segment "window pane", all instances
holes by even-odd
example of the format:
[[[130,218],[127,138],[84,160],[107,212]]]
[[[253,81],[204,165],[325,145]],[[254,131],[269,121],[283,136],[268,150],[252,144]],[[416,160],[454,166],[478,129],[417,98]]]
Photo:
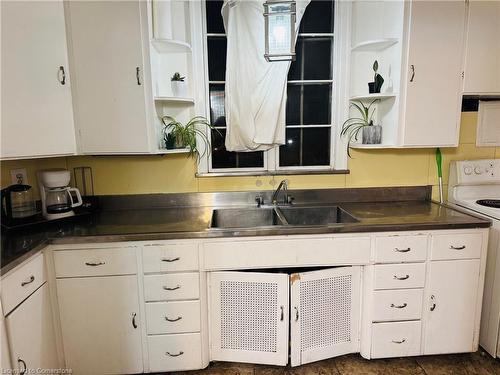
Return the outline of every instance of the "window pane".
[[[285,145],[281,146],[279,152],[280,166],[301,166],[330,165],[330,127],[320,128],[288,128],[286,131],[286,141]]]
[[[225,141],[226,129],[218,129],[216,130],[212,130],[212,168],[222,168],[220,169],[229,168],[264,168],[264,155],[262,151],[257,152],[239,153],[226,151],[224,143]]]
[[[291,85],[289,84],[287,88],[287,93],[286,116],[286,125],[301,125],[300,109],[301,93],[302,85]]]
[[[225,31],[223,23],[223,19],[221,15],[221,9],[224,1],[214,0],[206,0],[206,8],[207,30],[208,33],[225,33]]]
[[[227,43],[225,37],[208,37],[208,55],[209,81],[225,81],[226,59],[226,53]]]
[[[333,27],[334,1],[326,0],[312,0],[307,7],[301,22],[299,33],[333,33]]]
[[[325,125],[331,123],[331,84],[309,84],[288,84],[287,94],[286,125]]]
[[[288,76],[288,80],[328,80],[332,79],[332,44],[333,38],[331,37],[314,38],[310,37],[299,37],[296,47],[296,60],[291,65]]]
[[[225,97],[225,84],[209,84],[210,109],[210,120],[212,125],[219,127],[225,127],[226,125],[224,101]]]

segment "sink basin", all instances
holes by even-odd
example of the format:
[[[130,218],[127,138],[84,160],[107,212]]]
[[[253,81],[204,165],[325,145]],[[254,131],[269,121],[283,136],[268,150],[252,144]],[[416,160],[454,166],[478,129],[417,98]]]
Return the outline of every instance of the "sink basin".
[[[341,208],[337,206],[315,207],[292,207],[281,207],[279,208],[289,225],[297,225],[304,226],[323,225],[347,223],[353,223],[358,222],[358,220]]]
[[[274,208],[229,208],[227,209],[214,209],[213,211],[211,223],[211,228],[249,228],[279,225],[285,224],[280,219],[278,214]]]

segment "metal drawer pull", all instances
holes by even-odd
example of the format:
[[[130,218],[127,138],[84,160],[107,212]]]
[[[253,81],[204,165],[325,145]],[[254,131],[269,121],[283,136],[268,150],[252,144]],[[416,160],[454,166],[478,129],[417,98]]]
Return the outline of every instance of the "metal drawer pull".
[[[182,319],[182,317],[180,316],[174,319],[171,319],[166,316],[165,315],[165,320],[169,322],[174,322],[178,321]]]
[[[182,286],[178,285],[174,287],[171,287],[163,286],[163,289],[167,291],[172,291],[182,288],[180,287]]]
[[[138,314],[134,313],[132,315],[132,324],[134,329],[136,329],[138,327],[136,321],[136,315]]]
[[[409,247],[405,249],[403,249],[395,248],[395,251],[398,252],[405,253],[411,251],[411,248]]]
[[[436,304],[434,301],[435,301],[435,296],[433,295],[432,294],[430,298],[432,303],[430,309],[430,311],[434,311],[437,305]]]
[[[141,85],[140,76],[140,68],[138,67],[136,67],[136,75],[137,85]]]
[[[66,77],[65,70],[63,66],[60,66],[59,69],[59,81],[61,85],[65,85],[66,81]]]
[[[394,279],[399,280],[405,280],[409,278],[410,277],[408,274],[402,277],[400,277],[396,275],[393,276]]]
[[[284,319],[284,306],[280,306],[280,312],[281,310],[280,315],[280,321],[283,321]]]
[[[173,357],[177,357],[182,355],[185,353],[182,351],[178,352],[180,353],[174,354],[173,354],[167,351],[166,354],[167,355]]]
[[[407,307],[407,303],[403,303],[402,305],[398,305],[392,304],[391,305],[392,308],[396,308],[401,309]]]
[[[295,310],[295,321],[297,322],[299,319],[299,312],[298,307],[295,306],[294,308]]]
[[[21,286],[23,287],[29,284],[30,284],[35,281],[35,278],[32,274],[29,279],[29,281],[27,281],[21,282]]]
[[[410,82],[414,82],[415,74],[415,67],[412,63],[412,65],[410,65],[411,75]]]
[[[18,364],[22,365],[23,366],[22,370],[21,368],[19,374],[22,375],[26,374],[27,368],[26,362],[23,359],[19,358],[17,360]]]
[[[175,257],[177,258],[162,258],[161,261],[166,262],[174,262],[180,260],[180,257]]]
[[[457,250],[462,250],[466,248],[466,246],[464,245],[456,247],[452,245],[450,245],[450,249]]]
[[[98,266],[103,265],[106,263],[102,261],[100,262],[85,262],[85,265],[95,267],[93,266]]]
[[[401,344],[407,341],[406,340],[404,337],[403,339],[399,341],[397,340],[392,340],[393,343],[397,344]]]

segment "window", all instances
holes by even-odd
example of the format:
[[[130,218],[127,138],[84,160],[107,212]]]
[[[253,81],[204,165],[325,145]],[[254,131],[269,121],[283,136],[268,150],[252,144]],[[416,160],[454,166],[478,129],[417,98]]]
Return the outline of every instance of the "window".
[[[288,76],[286,119],[286,144],[275,149],[265,152],[257,152],[239,153],[226,151],[224,144],[226,126],[224,108],[224,84],[226,64],[226,40],[221,11],[223,1],[206,0],[206,43],[208,67],[208,92],[211,123],[218,129],[211,134],[212,151],[208,161],[209,165],[208,171],[216,172],[261,171],[325,169],[331,169],[333,165],[334,138],[336,134],[333,121],[334,101],[334,23],[335,5],[334,0],[312,0],[307,8],[301,23],[296,46],[296,59],[291,65]]]

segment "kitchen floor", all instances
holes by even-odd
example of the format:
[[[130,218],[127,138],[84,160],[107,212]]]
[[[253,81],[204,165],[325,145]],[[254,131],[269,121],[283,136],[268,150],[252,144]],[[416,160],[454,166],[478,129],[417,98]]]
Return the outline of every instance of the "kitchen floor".
[[[279,374],[302,375],[334,375],[338,374],[389,375],[396,374],[411,375],[415,374],[442,375],[500,375],[500,359],[495,359],[481,351],[474,353],[418,357],[371,360],[365,360],[358,354],[347,355],[294,368],[221,362],[213,363],[205,370],[183,373],[187,375],[191,374],[222,375],[272,375]]]

